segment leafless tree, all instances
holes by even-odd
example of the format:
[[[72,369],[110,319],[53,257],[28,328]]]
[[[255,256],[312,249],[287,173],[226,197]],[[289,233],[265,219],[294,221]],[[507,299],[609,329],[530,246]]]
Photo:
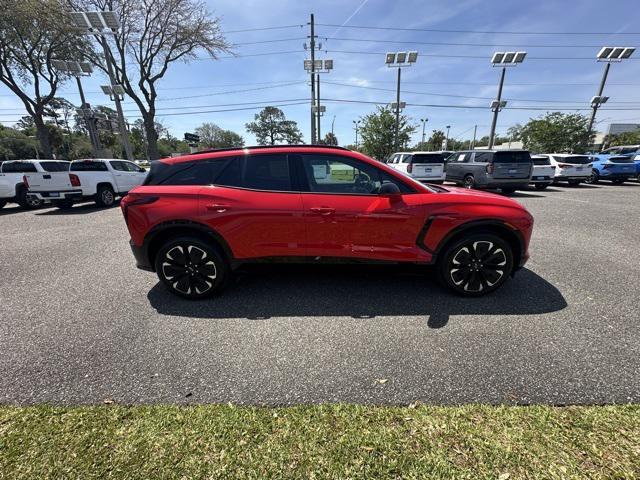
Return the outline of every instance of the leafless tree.
[[[75,10],[113,10],[119,15],[121,27],[115,35],[104,36],[108,54],[112,58],[117,82],[122,85],[126,93],[137,105],[143,118],[149,157],[155,159],[159,158],[157,142],[159,134],[155,128],[157,82],[164,77],[170,65],[178,61],[187,62],[196,58],[200,51],[215,59],[220,52],[230,52],[230,48],[221,31],[219,18],[213,16],[201,0],[69,0]],[[106,73],[106,66],[101,56],[91,55],[89,59]]]
[[[42,153],[49,158],[52,153],[51,142],[44,118],[48,115],[50,104],[55,98],[58,87],[67,77],[52,66],[51,60],[58,58],[71,60],[77,59],[84,40],[76,35],[70,25],[64,9],[61,0],[3,0],[0,15],[0,81],[10,89],[23,103],[27,112],[33,119]]]

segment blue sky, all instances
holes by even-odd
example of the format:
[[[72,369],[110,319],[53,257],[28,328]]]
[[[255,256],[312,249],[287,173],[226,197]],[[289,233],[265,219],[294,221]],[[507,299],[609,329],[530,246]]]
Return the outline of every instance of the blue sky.
[[[469,139],[477,123],[479,137],[488,134],[491,116],[488,105],[496,93],[499,71],[488,62],[493,51],[526,50],[529,56],[521,66],[507,70],[504,95],[510,106],[535,106],[544,110],[503,110],[498,121],[498,134],[504,133],[509,126],[552,110],[551,106],[585,108],[596,93],[604,65],[594,60],[599,45],[640,46],[637,0],[614,0],[607,3],[593,0],[551,1],[462,0],[452,1],[325,0],[321,2],[209,0],[210,11],[221,18],[223,31],[298,25],[288,28],[229,33],[226,38],[236,46],[237,58],[202,59],[186,64],[175,64],[159,85],[158,118],[178,137],[207,121],[242,134],[249,145],[256,140],[243,128],[258,110],[184,114],[190,112],[239,108],[243,106],[219,106],[227,104],[285,103],[308,102],[281,107],[289,119],[297,121],[307,142],[309,138],[309,78],[303,69],[309,14],[314,12],[323,51],[317,56],[334,59],[334,71],[322,76],[322,98],[383,103],[394,101],[396,72],[383,64],[385,51],[418,50],[421,54],[416,65],[402,70],[402,102],[426,105],[454,105],[458,107],[408,106],[405,112],[418,125],[420,118],[428,118],[427,132],[450,125],[452,138]],[[640,51],[632,59],[612,66],[605,92],[611,99],[607,107],[629,109],[598,112],[599,129],[611,121],[640,122]],[[354,143],[353,120],[374,110],[374,104],[327,102],[322,131],[329,131],[335,115],[334,130],[341,144]],[[4,86],[0,86],[0,121],[7,126],[22,114],[20,103]],[[106,80],[99,74],[83,80],[89,103],[111,105],[98,88]],[[557,32],[552,34],[514,34],[356,29],[351,26],[495,32]],[[71,81],[61,89],[60,94],[79,104],[76,87]],[[132,121],[137,114],[134,103],[127,100],[124,108]],[[617,34],[566,35],[559,32],[613,32]],[[543,57],[585,57],[577,60],[556,60]],[[455,43],[468,45],[435,45],[418,43]],[[418,141],[421,133],[419,128],[413,138]],[[344,25],[342,28],[320,24]]]

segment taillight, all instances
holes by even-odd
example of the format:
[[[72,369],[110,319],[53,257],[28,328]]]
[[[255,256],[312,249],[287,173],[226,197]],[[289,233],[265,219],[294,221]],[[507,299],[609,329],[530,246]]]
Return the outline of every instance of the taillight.
[[[132,206],[142,205],[149,204],[153,203],[160,198],[156,196],[141,196],[143,197],[134,196],[130,194],[124,197],[121,201],[121,205],[124,217],[126,222],[128,219],[128,209]]]
[[[82,185],[81,184],[79,177],[75,174],[69,174],[70,181],[72,186],[74,187],[78,187]]]
[[[492,174],[494,170],[494,166],[493,163],[490,163],[486,165],[486,171],[488,174]]]
[[[23,175],[23,182],[24,186],[28,189],[29,187],[29,183],[26,175]]]
[[[413,164],[409,164],[407,167],[407,171],[408,173],[412,173],[413,168]]]

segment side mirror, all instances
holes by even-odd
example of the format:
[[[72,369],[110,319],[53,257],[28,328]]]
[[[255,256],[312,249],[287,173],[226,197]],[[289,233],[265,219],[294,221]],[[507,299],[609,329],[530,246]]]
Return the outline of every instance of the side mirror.
[[[383,183],[380,189],[380,194],[385,195],[401,194],[399,187],[396,184],[391,182],[386,182],[388,183]]]

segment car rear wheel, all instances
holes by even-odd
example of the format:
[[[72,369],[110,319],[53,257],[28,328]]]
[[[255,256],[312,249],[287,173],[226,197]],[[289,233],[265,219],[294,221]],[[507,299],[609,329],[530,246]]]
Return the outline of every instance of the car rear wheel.
[[[487,294],[499,288],[506,280],[513,269],[514,262],[512,249],[506,241],[492,233],[477,233],[453,242],[444,252],[438,263],[438,271],[441,282],[456,293],[466,296],[479,296]]]
[[[163,245],[158,252],[155,261],[155,266],[158,277],[173,294],[189,299],[200,299],[212,296],[223,287],[229,275],[229,268],[226,260],[216,247],[196,237],[185,236],[172,239]]]
[[[474,176],[469,174],[464,177],[463,182],[463,186],[466,188],[470,189],[475,187],[475,180]]]
[[[97,191],[95,204],[98,206],[101,207],[111,207],[115,202],[115,194],[113,190],[110,186],[100,186]]]
[[[535,184],[535,188],[538,190],[545,190],[548,186],[548,184]]]
[[[23,208],[28,209],[34,209],[38,208],[42,206],[42,201],[36,197],[28,194],[28,190],[24,186],[20,186],[18,191],[16,200],[19,205]]]
[[[593,170],[591,174],[585,181],[586,183],[591,184],[597,184],[599,181],[599,175],[597,171],[595,170]]]

